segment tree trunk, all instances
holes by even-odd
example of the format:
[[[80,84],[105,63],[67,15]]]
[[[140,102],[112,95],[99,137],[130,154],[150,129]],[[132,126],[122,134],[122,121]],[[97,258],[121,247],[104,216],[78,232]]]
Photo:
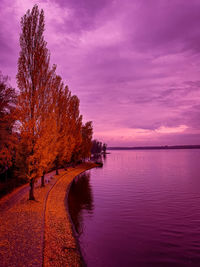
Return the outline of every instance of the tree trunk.
[[[58,157],[56,157],[55,166],[56,164],[56,175],[58,175],[59,174],[58,169]]]
[[[41,187],[44,187],[45,186],[44,179],[44,174],[46,173],[43,173],[42,177],[41,175]]]
[[[33,177],[30,181],[30,187],[29,196],[29,200],[35,200],[34,193],[34,181]]]

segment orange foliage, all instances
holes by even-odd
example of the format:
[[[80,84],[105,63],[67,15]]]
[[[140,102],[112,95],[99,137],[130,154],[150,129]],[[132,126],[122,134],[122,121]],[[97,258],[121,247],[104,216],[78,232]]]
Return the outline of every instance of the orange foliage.
[[[31,11],[28,10],[21,20],[22,31],[20,37],[20,43],[21,49],[18,64],[17,80],[20,91],[18,102],[17,110],[19,125],[19,145],[17,155],[17,160],[21,169],[30,180],[42,175],[56,165],[56,167],[62,166],[71,161],[75,162],[82,157],[88,157],[90,154],[92,130],[91,122],[82,125],[82,117],[79,110],[79,100],[77,96],[72,96],[67,86],[65,86],[60,76],[56,75],[56,66],[50,67],[50,54],[46,46],[43,35],[44,29],[44,13],[39,11],[36,4]]]

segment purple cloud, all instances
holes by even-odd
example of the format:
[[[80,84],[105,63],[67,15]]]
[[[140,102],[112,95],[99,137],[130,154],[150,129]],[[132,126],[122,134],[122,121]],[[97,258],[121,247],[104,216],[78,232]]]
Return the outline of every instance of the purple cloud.
[[[46,26],[45,36],[51,53],[51,62],[57,64],[57,71],[68,85],[73,94],[77,94],[81,102],[81,111],[85,119],[94,121],[95,136],[106,142],[111,146],[119,144],[123,145],[186,144],[195,144],[200,143],[199,109],[200,91],[199,71],[200,67],[200,16],[199,12],[200,4],[198,0],[184,1],[180,0],[168,1],[114,0],[94,1],[90,0],[80,1],[68,0],[50,1],[16,0],[1,0],[0,5],[0,70],[11,77],[11,83],[16,86],[15,76],[17,71],[17,62],[19,51],[19,43],[20,19],[23,14],[36,3],[45,10]]]

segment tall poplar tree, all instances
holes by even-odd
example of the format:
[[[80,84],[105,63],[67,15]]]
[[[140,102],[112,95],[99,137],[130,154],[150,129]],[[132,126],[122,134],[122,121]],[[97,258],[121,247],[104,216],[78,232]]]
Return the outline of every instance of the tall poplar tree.
[[[55,161],[56,170],[56,174],[58,174],[58,168],[59,166],[63,166],[68,162],[70,161],[72,152],[72,146],[70,138],[71,129],[70,118],[70,109],[71,93],[68,88],[68,87],[64,85],[60,76],[56,75],[55,75],[54,79],[53,88],[54,110],[55,115],[56,117],[57,139],[56,149],[57,151]]]
[[[89,158],[91,156],[92,140],[93,131],[92,122],[90,121],[82,125],[81,134],[82,132],[82,142],[80,147],[80,151],[79,153],[81,158],[84,160],[87,158]]]
[[[44,187],[44,175],[52,168],[57,152],[57,135],[56,118],[54,110],[54,95],[52,89],[52,85],[53,79],[55,72],[55,68],[53,66],[52,71],[48,72],[45,82],[42,93],[39,98],[40,102],[40,114],[37,125],[37,140],[35,146],[35,156],[38,160],[38,167],[37,165],[38,172],[38,176],[41,176],[41,186]]]
[[[69,112],[70,116],[69,121],[70,127],[70,131],[69,135],[71,140],[72,148],[72,152],[71,161],[75,164],[80,159],[80,155],[79,154],[82,141],[81,126],[82,128],[82,115],[80,115],[80,112],[79,107],[80,101],[76,95],[73,95],[70,100],[69,107]]]
[[[40,149],[38,140],[41,136],[41,131],[42,127],[40,127],[41,119],[43,118],[42,113],[44,109],[45,102],[44,101],[50,75],[49,65],[50,55],[48,50],[46,41],[44,39],[44,13],[42,9],[40,12],[36,4],[32,9],[32,11],[28,10],[21,20],[21,24],[20,45],[21,49],[18,61],[17,83],[20,90],[20,95],[18,105],[21,138],[20,141],[21,149],[19,154],[24,162],[24,170],[26,175],[30,181],[30,190],[29,199],[34,199],[33,191],[35,178],[38,176],[38,169],[40,158],[38,155],[39,148]]]

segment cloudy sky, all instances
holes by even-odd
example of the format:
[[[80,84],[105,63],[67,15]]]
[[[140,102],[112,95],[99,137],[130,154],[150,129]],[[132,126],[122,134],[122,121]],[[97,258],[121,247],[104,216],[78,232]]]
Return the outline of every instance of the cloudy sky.
[[[45,36],[51,55],[51,63],[57,64],[57,72],[69,86],[73,94],[77,94],[81,102],[81,111],[85,121],[92,120],[94,128],[94,137],[98,138],[112,146],[116,146],[192,144],[200,144],[200,0],[182,0],[76,0],[42,0],[38,1],[28,0],[0,0],[0,69],[4,75],[10,75],[10,84],[16,87],[17,62],[19,51],[20,18],[35,4],[44,9],[46,25]]]

